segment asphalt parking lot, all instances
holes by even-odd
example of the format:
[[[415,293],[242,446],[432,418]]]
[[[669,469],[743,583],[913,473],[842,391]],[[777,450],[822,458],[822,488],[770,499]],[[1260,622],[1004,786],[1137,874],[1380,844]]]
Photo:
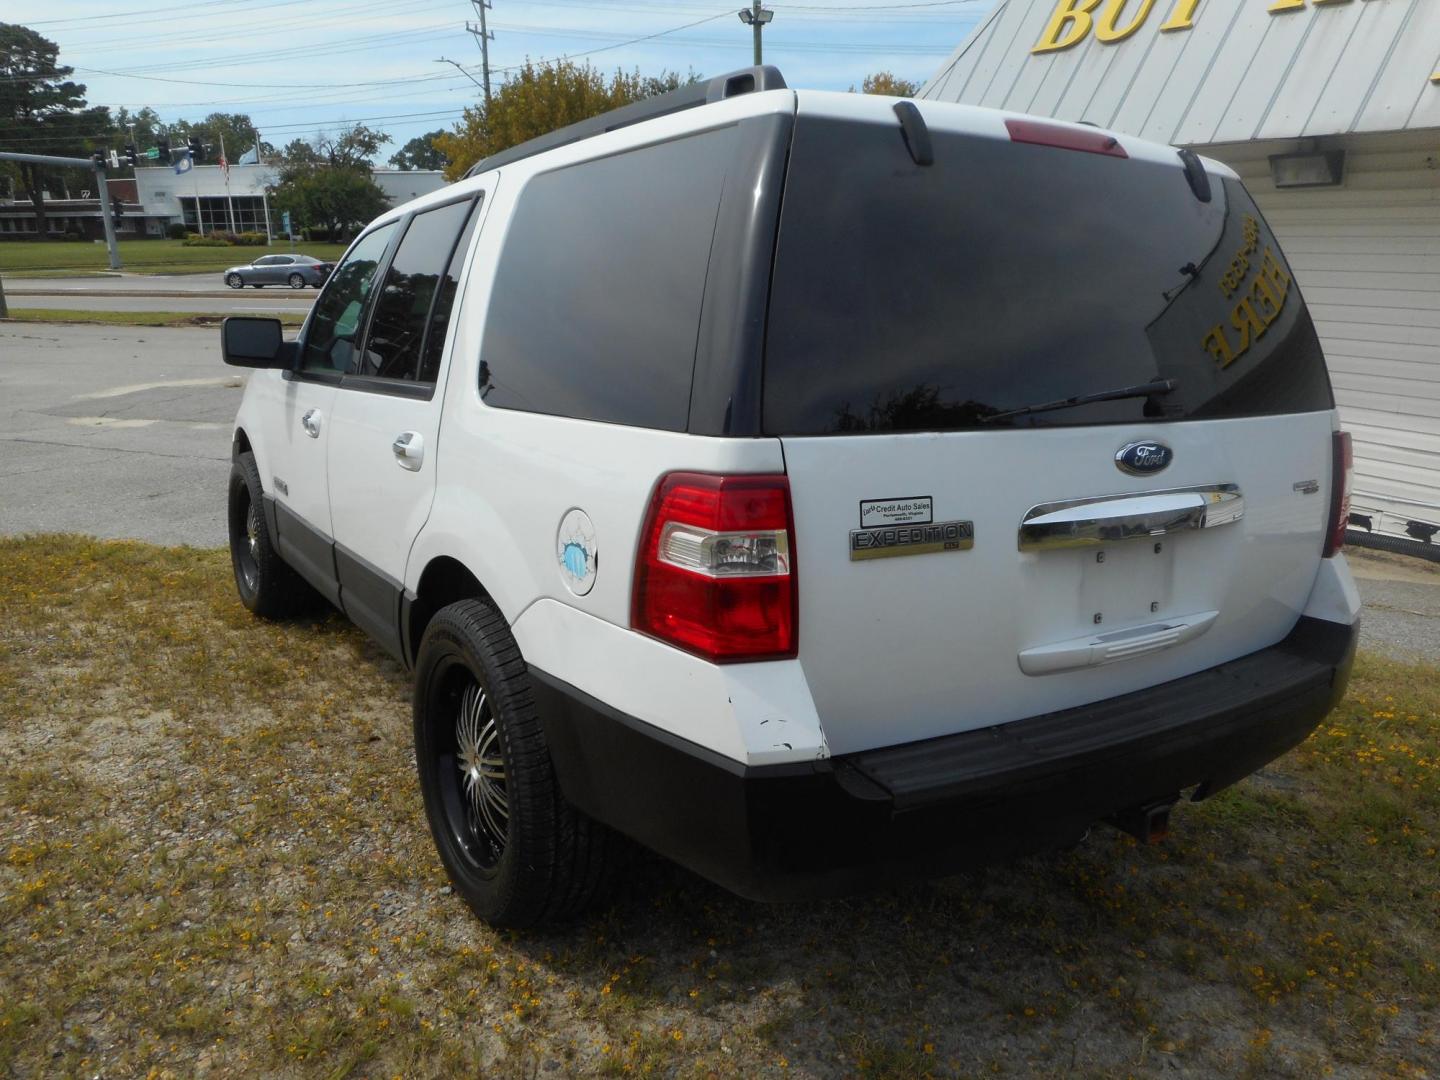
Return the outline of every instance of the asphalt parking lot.
[[[133,538],[166,545],[222,546],[226,542],[223,498],[229,467],[230,427],[239,403],[243,374],[220,364],[217,329],[133,328],[0,323],[0,533],[79,532],[106,538]],[[1366,605],[1362,645],[1401,659],[1440,659],[1440,564],[1352,548],[1349,555]]]
[[[77,532],[108,538],[133,538],[164,544],[224,545],[224,493],[229,467],[230,426],[239,403],[242,375],[219,362],[218,329],[166,329],[0,323],[0,533]]]

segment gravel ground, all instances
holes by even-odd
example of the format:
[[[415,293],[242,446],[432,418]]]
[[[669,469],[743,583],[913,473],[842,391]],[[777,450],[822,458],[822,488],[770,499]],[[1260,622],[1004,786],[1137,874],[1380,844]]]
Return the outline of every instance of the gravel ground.
[[[1363,602],[1361,646],[1400,660],[1435,662],[1440,659],[1440,564],[1406,556],[1352,547],[1346,553],[1361,593]]]

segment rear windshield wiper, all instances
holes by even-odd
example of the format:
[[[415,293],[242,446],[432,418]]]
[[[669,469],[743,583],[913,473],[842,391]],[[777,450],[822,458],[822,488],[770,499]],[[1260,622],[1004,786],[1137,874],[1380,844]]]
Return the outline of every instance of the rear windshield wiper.
[[[1171,393],[1179,387],[1177,379],[1157,379],[1148,383],[1133,385],[1065,399],[1030,405],[980,418],[980,423],[988,423],[1019,416],[1051,411],[1093,403],[1142,397],[1160,396]]]

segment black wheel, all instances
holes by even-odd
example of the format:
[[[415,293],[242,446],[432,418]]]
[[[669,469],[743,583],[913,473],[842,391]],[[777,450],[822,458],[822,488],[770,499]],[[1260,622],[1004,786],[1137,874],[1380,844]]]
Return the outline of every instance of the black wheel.
[[[262,487],[253,454],[243,453],[232,467],[229,484],[228,513],[229,541],[235,580],[242,603],[255,614],[272,619],[283,618],[314,607],[319,596],[281,558],[269,536],[262,501]]]
[[[288,284],[293,289],[300,289],[304,287],[305,283],[303,276],[298,273],[291,273],[288,278]]]
[[[501,614],[486,600],[464,600],[438,611],[425,631],[416,665],[414,720],[417,766],[429,824],[439,853],[455,888],[478,916],[496,927],[524,928],[574,917],[597,896],[602,883],[610,838],[608,831],[573,808],[561,794],[534,705],[525,663]]]
[[[243,288],[244,284],[242,277],[237,273],[231,273],[226,276],[225,281],[227,285],[233,289],[239,289]]]

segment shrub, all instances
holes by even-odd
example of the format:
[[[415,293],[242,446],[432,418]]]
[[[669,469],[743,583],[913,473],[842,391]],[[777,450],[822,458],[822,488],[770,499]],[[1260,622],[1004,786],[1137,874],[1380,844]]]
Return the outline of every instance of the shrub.
[[[220,234],[213,234],[206,236],[195,234],[190,234],[183,240],[183,246],[198,247],[226,247],[231,246],[229,241]]]
[[[167,237],[171,239],[186,240],[190,235],[186,226],[182,223],[172,223],[167,226],[166,233]]]
[[[265,234],[257,232],[243,232],[234,235],[234,243],[240,246],[266,246],[268,239]]]

